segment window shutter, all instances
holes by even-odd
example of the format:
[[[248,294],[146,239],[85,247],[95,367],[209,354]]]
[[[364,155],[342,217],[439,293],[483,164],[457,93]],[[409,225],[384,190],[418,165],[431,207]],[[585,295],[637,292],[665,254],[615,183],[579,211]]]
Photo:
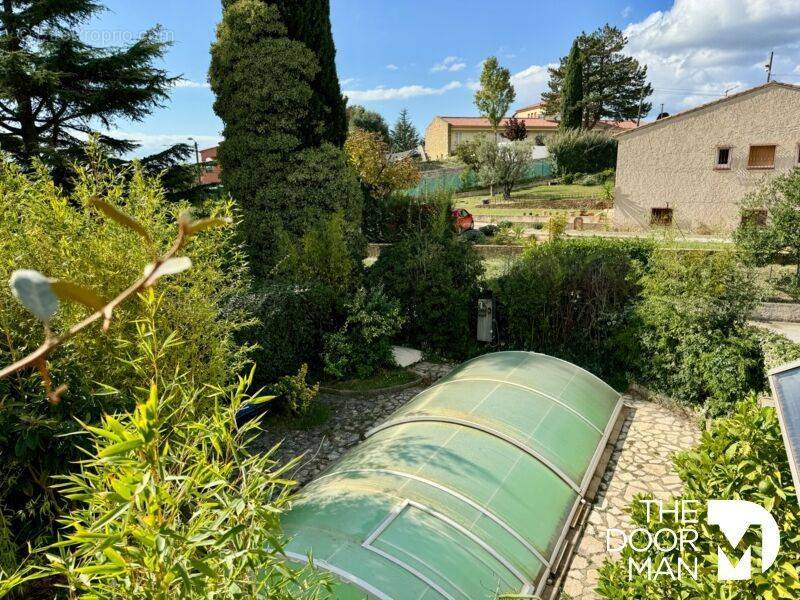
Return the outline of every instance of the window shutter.
[[[753,168],[774,168],[775,150],[776,148],[773,144],[768,146],[751,146],[749,156],[748,167]]]

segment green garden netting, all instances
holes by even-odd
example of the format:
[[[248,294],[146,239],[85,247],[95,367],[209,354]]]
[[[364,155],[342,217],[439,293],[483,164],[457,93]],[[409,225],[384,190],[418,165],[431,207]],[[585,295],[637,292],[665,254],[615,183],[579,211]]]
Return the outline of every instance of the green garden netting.
[[[562,542],[589,483],[621,407],[620,395],[594,375],[560,359],[528,352],[498,352],[467,361],[367,434],[367,439],[306,488],[282,523],[288,537],[287,556],[296,561],[307,561],[310,554],[316,566],[332,573],[337,581],[334,597],[343,599],[368,597],[393,600],[440,598],[457,600],[491,598],[503,593],[539,594],[562,549]]]

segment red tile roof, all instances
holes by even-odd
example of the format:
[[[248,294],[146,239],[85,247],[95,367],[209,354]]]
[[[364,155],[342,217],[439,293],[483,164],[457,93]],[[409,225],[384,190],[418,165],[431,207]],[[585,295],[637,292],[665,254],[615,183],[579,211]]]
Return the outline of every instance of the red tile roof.
[[[439,117],[451,125],[459,127],[491,127],[488,119],[484,117],[446,117]],[[527,128],[538,129],[557,129],[559,124],[558,121],[548,119],[536,118],[519,118],[518,121],[525,123]],[[619,122],[604,120],[599,123],[606,127],[628,130],[638,127],[634,121],[623,121]],[[507,124],[508,118],[502,120],[499,126],[503,127]]]

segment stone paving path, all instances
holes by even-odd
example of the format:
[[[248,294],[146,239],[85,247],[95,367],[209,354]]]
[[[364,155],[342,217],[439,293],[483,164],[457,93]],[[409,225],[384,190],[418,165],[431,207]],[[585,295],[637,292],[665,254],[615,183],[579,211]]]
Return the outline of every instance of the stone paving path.
[[[625,401],[631,410],[623,427],[600,487],[596,503],[589,517],[588,525],[574,557],[562,592],[576,600],[599,598],[594,590],[598,579],[598,571],[607,555],[605,546],[606,532],[609,528],[630,529],[630,520],[625,510],[636,493],[652,492],[656,498],[666,498],[681,491],[681,482],[672,467],[671,457],[674,453],[690,448],[699,442],[700,431],[695,421],[661,404],[626,396]]]
[[[273,456],[279,462],[283,463],[302,454],[298,467],[289,474],[302,487],[323,471],[349,448],[359,443],[364,433],[384,420],[419,393],[451,370],[453,365],[421,362],[409,368],[424,378],[420,385],[393,392],[366,396],[350,397],[320,393],[317,399],[330,407],[330,419],[323,424],[308,430],[288,430],[270,422],[268,416],[263,423],[264,430],[253,443],[253,449],[265,451],[280,443],[279,447]]]

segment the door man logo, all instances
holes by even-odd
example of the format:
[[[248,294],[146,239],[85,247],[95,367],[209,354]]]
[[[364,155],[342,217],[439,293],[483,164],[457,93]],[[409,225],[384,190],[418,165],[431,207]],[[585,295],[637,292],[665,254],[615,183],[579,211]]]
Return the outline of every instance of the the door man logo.
[[[709,500],[708,505],[708,523],[719,527],[734,550],[741,541],[750,526],[759,525],[761,529],[762,564],[761,571],[766,572],[776,559],[780,542],[780,532],[775,520],[768,511],[761,506],[751,502],[740,500]],[[722,548],[718,546],[718,579],[722,581],[745,580],[751,578],[751,548],[749,545],[734,567]]]
[[[662,499],[639,499],[645,509],[647,526],[627,531],[610,527],[606,532],[606,550],[611,553],[622,552],[626,547],[633,551],[628,557],[628,579],[643,575],[649,580],[664,578],[679,580],[685,578],[698,579],[702,549],[698,547],[700,513],[697,500],[683,499],[667,505]],[[779,528],[769,512],[759,505],[744,500],[709,500],[707,508],[707,523],[719,527],[734,553],[750,527],[760,526],[761,542],[761,571],[766,572],[776,560],[780,542]],[[751,546],[746,547],[734,566],[725,550],[720,545],[717,549],[717,576],[720,581],[745,580],[751,578]]]

